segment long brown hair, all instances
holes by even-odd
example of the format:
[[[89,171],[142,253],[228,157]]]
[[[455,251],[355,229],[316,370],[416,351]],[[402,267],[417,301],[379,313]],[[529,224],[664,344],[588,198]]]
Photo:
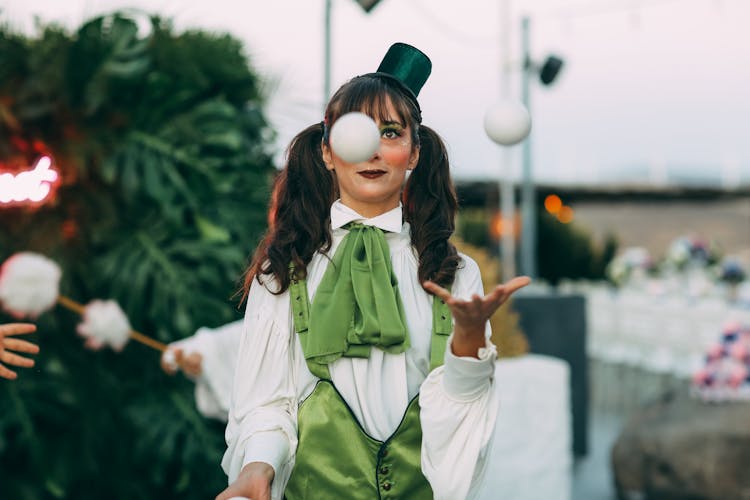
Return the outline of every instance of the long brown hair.
[[[275,181],[269,216],[269,229],[256,251],[244,278],[243,299],[247,297],[253,279],[261,280],[261,275],[272,275],[277,285],[269,289],[276,294],[284,293],[292,279],[290,264],[295,271],[295,279],[306,279],[306,268],[316,251],[327,252],[331,248],[330,207],[337,196],[335,176],[325,168],[321,151],[321,142],[328,144],[328,129],[343,113],[361,111],[382,121],[393,119],[388,115],[387,104],[390,99],[403,126],[409,125],[412,131],[412,145],[420,148],[419,162],[410,175],[403,192],[404,217],[411,227],[411,241],[419,256],[419,281],[431,280],[444,286],[452,284],[460,259],[454,246],[448,241],[455,229],[457,198],[451,178],[445,144],[435,131],[421,124],[421,113],[415,99],[394,80],[375,74],[369,74],[353,78],[339,89],[330,100],[325,113],[325,122],[308,127],[293,139],[287,151],[286,165]]]

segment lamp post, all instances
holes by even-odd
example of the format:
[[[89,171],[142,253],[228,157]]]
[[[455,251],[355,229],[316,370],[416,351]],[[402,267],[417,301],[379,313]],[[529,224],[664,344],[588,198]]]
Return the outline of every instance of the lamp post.
[[[537,275],[536,264],[536,215],[535,196],[531,168],[531,139],[529,136],[522,145],[522,170],[521,211],[522,228],[521,239],[521,273],[535,279]],[[530,62],[529,49],[529,27],[530,21],[528,17],[523,17],[521,21],[521,40],[522,60],[521,83],[522,103],[531,114],[530,106],[529,71]]]
[[[324,11],[324,72],[323,95],[322,104],[324,112],[328,100],[330,96],[331,86],[331,24],[332,0],[325,0]]]
[[[534,278],[538,276],[537,261],[537,210],[532,169],[532,159],[531,142],[530,138],[523,142],[522,157],[521,214],[522,219],[521,238],[521,273]],[[530,78],[532,74],[538,75],[540,82],[544,85],[549,85],[553,83],[562,67],[563,60],[555,56],[549,55],[541,66],[534,65],[530,55],[530,17],[523,17],[521,21],[521,41],[522,59],[521,84],[522,102],[530,114]]]
[[[512,161],[511,149],[503,148],[499,177],[499,205],[501,217],[500,248],[500,254],[502,256],[501,275],[498,282],[505,282],[516,276],[515,237],[515,191],[510,168]],[[510,86],[511,6],[511,0],[502,0],[500,8],[500,34],[501,96],[505,99],[509,99],[511,92]]]
[[[330,96],[331,90],[331,26],[332,0],[325,0],[324,7],[324,72],[323,95],[323,106],[324,110]],[[368,14],[381,0],[355,0],[358,5]]]

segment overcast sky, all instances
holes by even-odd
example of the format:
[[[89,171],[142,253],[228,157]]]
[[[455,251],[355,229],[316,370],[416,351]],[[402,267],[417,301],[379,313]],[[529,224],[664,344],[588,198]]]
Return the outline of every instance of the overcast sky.
[[[663,181],[680,177],[696,182],[711,178],[729,185],[750,184],[750,34],[750,0],[511,0],[509,20],[501,16],[501,0],[384,0],[368,15],[352,0],[333,0],[333,57],[332,80],[334,89],[352,76],[375,70],[388,46],[395,41],[409,42],[426,52],[433,60],[433,74],[419,95],[425,122],[442,134],[448,144],[456,178],[496,179],[501,175],[520,175],[520,147],[515,146],[507,156],[484,135],[482,121],[486,109],[506,92],[519,99],[520,17],[531,16],[531,58],[540,62],[552,52],[566,61],[558,80],[548,88],[533,82],[531,89],[533,172],[543,182],[594,183],[622,179],[632,182]],[[45,21],[59,21],[72,29],[90,17],[125,7],[139,7],[173,19],[178,29],[192,27],[229,32],[244,41],[252,64],[275,83],[268,114],[279,133],[279,151],[298,130],[321,119],[323,100],[323,0],[235,0],[0,0],[0,18],[15,28],[33,34],[33,15]],[[508,32],[513,67],[508,86],[501,85],[502,32]]]

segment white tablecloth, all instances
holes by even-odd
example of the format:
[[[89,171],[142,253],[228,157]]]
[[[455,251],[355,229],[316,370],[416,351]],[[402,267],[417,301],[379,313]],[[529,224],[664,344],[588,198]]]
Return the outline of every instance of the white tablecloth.
[[[501,392],[501,404],[486,483],[480,496],[482,500],[510,499],[515,500],[569,500],[571,495],[572,453],[572,440],[569,380],[569,365],[565,361],[547,356],[529,354],[522,357],[498,360],[495,377]]]

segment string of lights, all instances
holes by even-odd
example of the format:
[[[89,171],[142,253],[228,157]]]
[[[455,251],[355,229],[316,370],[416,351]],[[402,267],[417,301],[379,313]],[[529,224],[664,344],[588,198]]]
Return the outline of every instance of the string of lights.
[[[634,15],[642,11],[664,5],[681,3],[684,7],[686,0],[613,0],[607,1],[598,0],[577,3],[563,7],[559,7],[540,9],[531,9],[526,13],[535,18],[556,19],[562,19],[566,20],[617,13],[622,13]],[[496,41],[496,34],[479,35],[475,34],[470,34],[456,27],[455,23],[444,19],[435,13],[435,9],[426,5],[420,0],[410,0],[404,3],[418,13],[421,19],[425,20],[444,36],[458,43],[481,48],[490,48]],[[704,4],[713,2],[718,10],[727,2],[737,2],[741,0],[692,0],[694,4]]]
[[[443,36],[456,42],[480,48],[492,48],[496,42],[497,37],[496,34],[480,35],[472,35],[456,28],[456,23],[443,19],[434,13],[435,9],[423,4],[421,0],[408,0],[405,4],[414,10],[419,16],[419,18],[426,20],[436,28]]]
[[[600,0],[583,2],[559,8],[537,11],[533,12],[535,17],[576,18],[608,14],[620,12],[631,13],[667,4],[686,4],[685,0],[615,0],[605,1]],[[704,3],[713,2],[718,7],[726,0],[694,0],[694,3]]]

